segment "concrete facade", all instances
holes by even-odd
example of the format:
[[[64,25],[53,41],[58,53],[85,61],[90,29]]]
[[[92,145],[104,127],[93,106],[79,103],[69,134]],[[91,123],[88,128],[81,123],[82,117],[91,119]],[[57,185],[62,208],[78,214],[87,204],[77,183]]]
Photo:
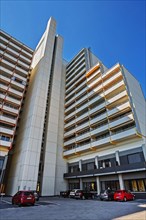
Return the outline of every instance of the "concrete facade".
[[[145,112],[145,99],[138,81],[132,76],[124,66],[118,63],[109,69],[91,52],[89,48],[84,48],[69,62],[63,61],[63,38],[56,34],[56,21],[52,18],[49,19],[46,29],[34,51],[23,46],[23,50],[30,50],[30,58],[31,66],[28,70],[29,79],[24,102],[20,109],[21,110],[20,119],[17,124],[16,136],[13,140],[13,148],[9,152],[7,171],[7,175],[5,179],[5,190],[8,195],[12,195],[19,190],[38,190],[42,196],[49,196],[58,195],[63,190],[77,188],[94,190],[98,193],[109,186],[114,190],[119,189],[129,189],[137,193],[145,193],[146,189],[145,166],[146,159],[145,126],[146,117]]]

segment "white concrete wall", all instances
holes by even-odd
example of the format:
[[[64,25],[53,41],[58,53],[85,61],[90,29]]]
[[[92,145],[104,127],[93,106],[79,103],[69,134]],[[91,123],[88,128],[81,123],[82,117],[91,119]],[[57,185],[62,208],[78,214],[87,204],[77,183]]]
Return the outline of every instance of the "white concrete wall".
[[[146,102],[143,94],[142,91],[141,87],[139,83],[129,71],[124,67],[123,66],[123,71],[126,78],[127,83],[127,87],[132,103],[132,104],[134,108],[134,112],[136,113],[136,117],[135,119],[137,123],[137,128],[140,133],[144,135],[146,135]]]
[[[15,149],[11,166],[9,178],[8,179],[7,194],[12,195],[19,189],[36,189],[38,173],[40,154],[44,121],[45,110],[46,106],[46,101],[51,67],[53,48],[54,50],[54,42],[55,38],[56,24],[55,20],[51,18],[48,23],[45,33],[44,38],[45,38],[44,42],[40,46],[40,50],[36,52],[37,59],[35,59],[35,54],[33,64],[34,68],[31,74],[29,85],[21,119],[20,128],[18,131],[16,142]],[[38,52],[40,55],[40,61],[39,57]]]
[[[63,106],[60,106],[60,95],[61,91],[62,71],[62,52],[63,40],[59,35],[56,39],[55,59],[53,71],[53,76],[51,94],[48,123],[47,132],[47,137],[45,149],[44,169],[43,173],[42,192],[42,196],[53,195],[54,195],[55,191],[55,187],[56,169],[57,152],[58,142],[58,130],[59,122],[60,108]]]
[[[57,148],[56,163],[56,170],[55,187],[55,195],[59,195],[61,193],[59,192],[67,189],[67,182],[63,177],[64,173],[68,172],[67,171],[67,164],[65,159],[63,159],[63,149],[64,127],[64,102],[65,86],[66,68],[66,67],[65,63],[62,67],[61,85],[60,100],[60,102],[59,107],[60,105],[59,116],[58,133],[58,144]]]

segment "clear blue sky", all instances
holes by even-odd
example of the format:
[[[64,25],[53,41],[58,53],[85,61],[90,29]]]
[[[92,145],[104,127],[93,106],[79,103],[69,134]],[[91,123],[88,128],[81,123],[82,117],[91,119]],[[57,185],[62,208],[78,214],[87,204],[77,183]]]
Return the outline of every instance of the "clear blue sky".
[[[119,62],[125,66],[139,81],[143,89],[144,93],[146,97],[146,18],[146,4],[145,0],[113,1],[99,0],[93,1],[91,0],[87,1],[42,1],[44,0],[36,1],[31,0],[25,1],[21,1],[1,0],[1,14],[0,19],[1,29],[2,29],[17,39],[34,49],[45,29],[48,19],[52,16],[57,20],[57,33],[63,36],[64,40],[64,52],[63,57],[69,61],[69,60],[84,47],[90,47],[93,53],[109,68],[116,63]]]

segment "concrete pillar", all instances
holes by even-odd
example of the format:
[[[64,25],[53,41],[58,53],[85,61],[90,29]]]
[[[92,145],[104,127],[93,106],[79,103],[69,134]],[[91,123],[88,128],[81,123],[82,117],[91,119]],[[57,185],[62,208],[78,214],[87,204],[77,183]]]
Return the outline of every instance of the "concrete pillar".
[[[82,170],[82,160],[79,160],[79,168],[81,172]]]
[[[97,190],[97,193],[99,196],[100,192],[100,181],[99,177],[96,177]]]
[[[80,177],[80,189],[83,189],[82,177],[81,179]]]
[[[146,145],[144,144],[143,143],[142,148],[145,160],[146,162]]]
[[[96,156],[95,159],[95,165],[97,169],[99,169],[98,160],[98,156]]]
[[[124,183],[123,179],[122,174],[118,174],[119,182],[121,191],[122,190],[124,189]]]
[[[117,151],[115,152],[116,160],[120,166],[120,164],[119,151]]]

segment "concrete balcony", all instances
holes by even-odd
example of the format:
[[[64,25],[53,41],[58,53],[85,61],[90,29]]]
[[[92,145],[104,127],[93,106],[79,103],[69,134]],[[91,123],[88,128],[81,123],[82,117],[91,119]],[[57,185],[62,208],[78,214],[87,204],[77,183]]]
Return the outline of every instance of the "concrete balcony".
[[[106,137],[95,141],[91,143],[91,147],[98,148],[99,148],[104,145],[108,145],[110,142],[110,137]]]
[[[76,123],[76,120],[75,119],[70,122],[64,125],[64,128],[66,128]]]
[[[10,84],[11,79],[2,75],[0,77],[1,80],[8,84],[9,82]]]
[[[0,71],[11,75],[13,74],[13,71],[12,70],[8,70],[8,69],[2,66],[0,66]],[[2,77],[1,75],[0,77]]]
[[[124,81],[123,80],[113,86],[109,89],[105,91],[105,96],[111,93],[117,89],[121,88],[120,87],[125,85]]]
[[[104,108],[105,108],[105,103],[103,103],[99,105],[94,108],[89,110],[89,114],[91,115],[95,113]]]
[[[11,141],[0,140],[0,146],[7,147],[11,147]]]
[[[65,121],[75,115],[75,111],[74,111],[65,117]]]
[[[96,135],[108,130],[109,128],[108,124],[104,125],[95,129],[91,131],[91,136],[96,136]]]
[[[1,36],[1,40],[5,42],[7,45],[8,43],[10,41],[5,38]]]
[[[65,106],[69,105],[72,101],[75,101],[75,96],[73,96],[73,97],[66,102],[65,101]]]
[[[28,75],[28,70],[25,70],[17,66],[16,65],[16,70],[26,75]]]
[[[90,125],[97,124],[95,123],[99,122],[104,119],[107,118],[107,114],[105,113],[102,114],[96,117],[91,120],[90,121]]]
[[[90,132],[86,132],[88,133],[85,133],[76,137],[76,142],[89,138],[90,138]]]
[[[76,140],[74,139],[76,138],[73,138],[68,141],[64,142],[64,146],[71,145],[69,144],[74,144]]]
[[[87,77],[87,82],[88,82],[96,76],[99,75],[99,79],[101,79],[101,73],[100,75],[101,71],[99,68],[98,70],[97,70],[92,74],[88,76],[90,77]]]
[[[0,127],[0,133],[7,134],[12,136],[14,134],[14,130],[5,128],[4,127]]]
[[[72,109],[76,106],[76,103],[73,103],[69,108],[68,106],[65,110],[65,114],[66,113]]]
[[[79,87],[78,85],[75,90],[76,92],[80,89],[86,85],[86,81],[83,81],[80,85],[79,83]]]
[[[0,121],[8,123],[15,125],[16,124],[16,120],[18,119],[14,119],[1,115],[0,116]]]
[[[11,83],[16,86],[24,90],[25,89],[25,85],[24,85],[13,80],[12,79]]]
[[[113,141],[122,141],[128,139],[128,138],[137,137],[137,135],[136,128],[132,128],[130,129],[124,130],[116,134],[111,135],[112,142]]]
[[[90,124],[91,123],[88,122],[84,123],[76,127],[76,132],[77,132],[90,126]]]
[[[14,113],[12,114],[18,115],[19,111],[19,109],[15,109],[5,105],[1,106],[3,105],[0,105],[0,109],[1,107],[4,111],[5,109],[5,112]]]
[[[16,51],[11,49],[12,48],[7,47],[7,51],[13,54],[16,54],[14,55],[18,57],[20,53]]]
[[[15,66],[15,64],[13,64],[3,59],[2,62],[4,64],[10,67],[12,67],[10,68],[14,70]]]
[[[110,78],[106,80],[103,82],[103,86],[106,86],[113,81],[120,77],[122,77],[122,74],[120,70],[119,72],[118,72]]]
[[[21,47],[16,45],[17,44],[15,44],[11,42],[8,44],[11,45],[13,47],[15,47],[13,48],[19,51],[21,50]]]
[[[93,104],[98,101],[104,97],[104,94],[102,93],[99,95],[98,95],[94,98],[88,102],[88,104],[89,106]]]
[[[17,62],[17,58],[15,58],[15,57],[10,55],[7,53],[5,53],[5,56],[11,60],[16,63]]]
[[[24,77],[16,73],[14,73],[13,76],[25,82],[27,82],[27,77]]]
[[[24,60],[30,64],[31,63],[31,59],[29,59],[21,54],[20,53],[20,57]]]
[[[112,104],[114,102],[118,101],[118,100],[127,96],[128,98],[128,95],[126,91],[124,91],[120,93],[112,98],[107,100],[106,103],[108,105]]]
[[[83,52],[78,58],[74,60],[74,61],[67,69],[67,77],[69,74],[71,69],[75,66],[75,68],[78,64],[79,63],[81,63],[85,58]],[[78,60],[81,59],[80,61]],[[80,62],[78,62],[78,61],[79,61]]]
[[[76,84],[80,81],[84,79],[86,82],[85,74],[82,73],[85,73],[86,69],[87,68],[83,68],[78,74],[78,75],[75,76],[75,84]],[[82,74],[83,74],[83,75],[82,76]]]
[[[6,96],[6,100],[12,103],[19,105],[21,104],[21,100],[19,100],[12,98],[8,96]]]
[[[116,107],[111,110],[108,110],[107,108],[108,116],[116,115],[117,113],[122,112],[126,109],[131,109],[130,103],[128,102],[125,103]]]
[[[75,127],[74,129],[71,130],[65,133],[64,132],[64,136],[65,138],[70,135],[75,133],[76,131]]]
[[[65,97],[65,99],[66,99],[74,94],[75,94],[75,90],[72,90],[72,91],[68,93]]]
[[[88,117],[89,115],[88,110],[87,112],[76,118],[76,122],[78,123],[79,121]]]
[[[109,123],[110,128],[119,127],[123,125],[123,124],[127,124],[129,122],[134,121],[133,114],[128,114],[130,115],[127,115],[123,117],[121,117],[121,118]]]
[[[26,64],[26,63],[19,60],[18,59],[18,64],[19,64],[28,69],[29,71],[29,64]]]
[[[76,113],[78,113],[88,107],[88,102],[86,103],[80,107],[76,109]]]
[[[88,81],[88,85],[89,87],[93,87],[98,83],[101,81],[101,85],[102,85],[102,81],[100,80],[102,80],[100,76],[99,78],[95,79],[93,80],[95,81]]]
[[[13,94],[22,98],[23,97],[23,93],[11,88],[9,88],[8,92],[13,93]]]
[[[80,91],[81,92],[76,92],[76,98],[83,94],[83,93],[87,91],[87,87],[85,87],[85,88]]]
[[[74,155],[76,153],[76,149],[74,147],[73,149],[67,150],[63,152],[63,156],[65,157]]]
[[[113,73],[120,71],[120,66],[118,62],[117,64],[113,66],[113,67],[109,69],[105,72],[104,73],[102,76],[103,79],[107,77],[108,75],[109,77],[113,75]]]
[[[76,106],[84,101],[88,99],[88,96],[86,95],[77,101],[76,102]]]

